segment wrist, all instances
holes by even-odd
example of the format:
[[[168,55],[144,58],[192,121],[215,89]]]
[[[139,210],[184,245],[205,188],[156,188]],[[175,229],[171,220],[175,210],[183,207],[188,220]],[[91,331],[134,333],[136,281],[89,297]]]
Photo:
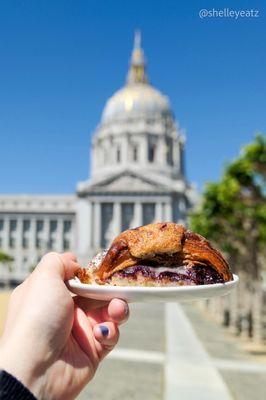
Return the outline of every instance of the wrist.
[[[42,395],[44,386],[44,375],[38,373],[38,369],[36,369],[34,365],[26,354],[22,355],[23,345],[19,352],[15,350],[15,346],[3,346],[1,343],[0,348],[0,369],[5,371],[12,375],[19,381],[38,399],[43,399]]]

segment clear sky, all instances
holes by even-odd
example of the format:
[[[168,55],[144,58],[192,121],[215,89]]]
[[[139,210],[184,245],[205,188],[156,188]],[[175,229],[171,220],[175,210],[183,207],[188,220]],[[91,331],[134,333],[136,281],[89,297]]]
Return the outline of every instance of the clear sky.
[[[2,0],[0,9],[0,193],[74,193],[77,181],[86,179],[88,175],[89,155],[89,145],[92,132],[99,121],[105,101],[124,83],[132,46],[134,28],[140,28],[143,36],[143,45],[148,62],[148,72],[151,82],[169,97],[176,117],[187,136],[186,163],[188,178],[201,187],[206,180],[214,180],[218,178],[225,162],[236,156],[241,145],[252,140],[256,131],[266,132],[265,84],[266,80],[266,26],[265,1],[184,1],[171,0],[157,1],[137,0],[131,1],[47,0]],[[223,9],[228,6],[231,10],[258,10],[260,16],[235,18],[220,17],[200,19],[199,9]]]

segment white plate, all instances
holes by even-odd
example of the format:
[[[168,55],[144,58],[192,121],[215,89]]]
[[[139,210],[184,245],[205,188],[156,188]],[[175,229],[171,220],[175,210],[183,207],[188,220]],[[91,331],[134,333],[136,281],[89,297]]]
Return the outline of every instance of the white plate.
[[[225,283],[193,286],[158,287],[124,286],[126,287],[97,285],[93,285],[81,283],[77,278],[69,280],[67,284],[70,291],[80,296],[100,300],[110,300],[114,298],[118,298],[123,299],[129,302],[163,302],[186,301],[191,301],[201,299],[205,299],[225,295],[235,288],[239,280],[238,275],[233,275],[233,281]]]

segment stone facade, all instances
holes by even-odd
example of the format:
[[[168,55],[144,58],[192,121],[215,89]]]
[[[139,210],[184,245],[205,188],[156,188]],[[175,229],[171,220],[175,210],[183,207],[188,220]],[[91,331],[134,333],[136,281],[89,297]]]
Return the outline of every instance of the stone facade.
[[[136,34],[126,85],[107,101],[100,123],[94,134],[92,144],[92,152],[91,179],[78,183],[76,196],[0,196],[0,248],[15,258],[12,276],[18,280],[23,279],[45,251],[51,250],[62,251],[70,249],[76,251],[81,261],[85,262],[100,249],[108,246],[111,240],[122,230],[156,221],[173,221],[185,223],[188,210],[194,205],[197,199],[195,190],[186,181],[184,166],[184,136],[174,119],[168,98],[148,83],[144,54],[140,44],[140,35]]]
[[[13,257],[12,269],[10,272],[8,267],[1,267],[0,276],[0,281],[8,278],[15,283],[22,281],[36,264],[44,253],[52,250],[60,252],[76,248],[75,237],[76,196],[70,195],[0,195],[0,250]]]

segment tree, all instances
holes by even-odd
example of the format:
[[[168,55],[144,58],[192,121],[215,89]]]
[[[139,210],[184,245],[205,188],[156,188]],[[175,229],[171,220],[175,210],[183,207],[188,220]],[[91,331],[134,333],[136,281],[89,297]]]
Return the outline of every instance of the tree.
[[[262,265],[261,259],[265,259],[266,239],[266,137],[262,135],[257,135],[253,143],[244,146],[238,158],[226,166],[220,181],[213,183],[208,183],[205,188],[201,204],[197,211],[190,216],[190,224],[191,228],[212,240],[226,255],[235,270],[241,269],[256,279],[260,279],[260,273]]]
[[[12,257],[5,253],[1,251],[0,252],[0,263],[9,263],[13,261],[13,257]]]
[[[266,137],[260,134],[256,136],[255,140],[242,148],[239,156],[225,167],[221,179],[217,182],[208,183],[204,190],[200,206],[190,217],[190,227],[212,241],[217,247],[221,249],[228,260],[234,272],[241,272],[246,293],[240,295],[242,306],[246,308],[246,318],[251,320],[250,325],[254,336],[260,340],[263,336],[261,318],[262,294],[261,273],[266,263]]]
[[[11,264],[14,258],[0,250],[0,266],[2,271],[1,272],[1,280],[4,284],[5,286],[9,286],[9,279],[11,267]],[[4,271],[3,269],[4,267]]]

